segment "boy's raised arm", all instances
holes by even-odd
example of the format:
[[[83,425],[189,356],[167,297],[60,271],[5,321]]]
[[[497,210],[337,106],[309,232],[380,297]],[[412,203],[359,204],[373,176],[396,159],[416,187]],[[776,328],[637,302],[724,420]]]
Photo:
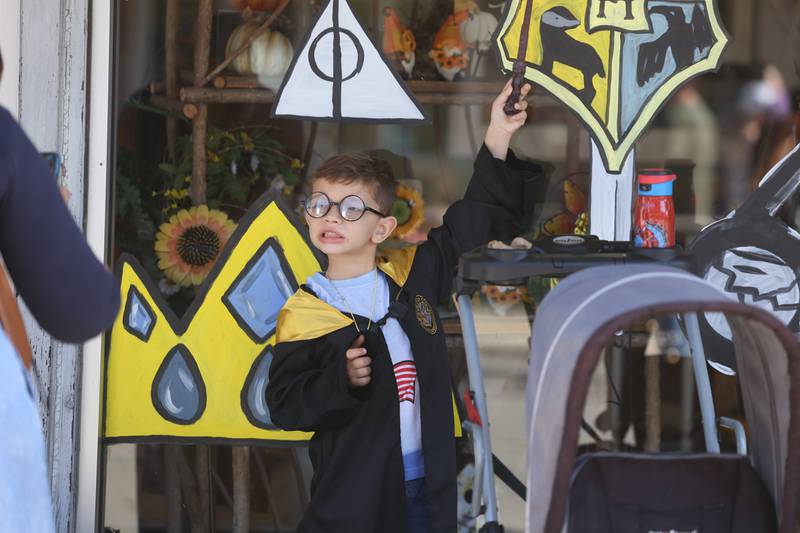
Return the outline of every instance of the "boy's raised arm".
[[[511,139],[515,132],[523,126],[527,118],[528,101],[523,100],[531,90],[531,84],[525,84],[521,91],[521,100],[513,105],[519,112],[510,116],[505,113],[504,106],[512,91],[511,80],[509,80],[501,92],[492,103],[491,111],[490,124],[485,135],[484,143],[487,148],[494,158],[505,161],[510,144]]]
[[[521,101],[514,105],[520,111],[511,117],[505,114],[503,107],[511,92],[510,81],[492,104],[490,125],[487,129],[484,143],[475,159],[473,175],[463,199],[452,204],[444,215],[443,225],[429,232],[428,241],[423,246],[437,248],[436,253],[430,254],[432,263],[429,267],[437,273],[440,300],[448,299],[460,255],[492,240],[510,240],[526,231],[530,226],[535,203],[542,198],[546,184],[539,165],[517,159],[509,147],[512,136],[525,122],[527,115],[527,102]],[[522,91],[522,98],[530,92],[530,85],[525,85]]]

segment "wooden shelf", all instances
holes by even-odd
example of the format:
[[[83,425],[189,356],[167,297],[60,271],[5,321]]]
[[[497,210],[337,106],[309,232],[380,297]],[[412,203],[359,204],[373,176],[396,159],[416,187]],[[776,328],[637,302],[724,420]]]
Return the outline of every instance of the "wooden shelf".
[[[223,103],[248,103],[265,104],[274,102],[275,98],[275,93],[268,89],[227,88],[223,89],[211,88],[205,88],[185,87],[180,89],[180,98],[183,103],[212,103],[216,104]]]
[[[275,101],[275,93],[269,89],[239,88],[201,88],[185,87],[180,90],[180,97],[182,102],[195,104],[200,103],[214,104],[237,103],[244,103],[267,104]],[[453,105],[472,105],[489,103],[495,98],[496,93],[417,92],[416,96],[418,101],[422,104]]]
[[[461,81],[457,82],[418,80],[410,80],[405,82],[409,89],[417,95],[431,93],[454,94],[498,94],[504,85],[505,81]],[[225,74],[215,77],[212,82],[214,87],[218,89],[264,89],[255,76],[237,76]]]
[[[192,119],[197,113],[197,106],[201,104],[229,104],[234,103],[257,104],[272,104],[275,99],[275,92],[265,88],[251,88],[241,87],[207,88],[184,87],[180,89],[178,99],[169,98],[157,93],[151,94],[151,103],[166,110],[182,112],[187,118]],[[502,87],[502,83],[490,82],[451,82],[429,81],[413,81],[407,82],[420,103],[435,105],[487,105],[492,102]],[[532,111],[532,119],[540,123],[557,122],[562,123],[571,128],[576,127],[575,117],[568,110],[551,96],[542,92],[536,92],[528,98]],[[250,78],[238,77],[227,77],[234,86],[249,83]],[[159,81],[153,81],[150,85],[151,89],[160,89],[164,84]]]
[[[421,104],[444,105],[483,105],[491,103],[503,87],[504,82],[469,81],[463,82],[429,81],[412,80],[406,83]],[[183,87],[180,91],[180,101],[184,104],[225,104],[234,103],[267,104],[274,103],[276,93],[259,85],[255,77],[226,76],[214,78],[214,88]],[[541,93],[536,93],[529,98],[535,111],[537,118],[544,120],[562,120],[569,114],[551,96]],[[160,83],[154,82],[151,86],[158,87]]]

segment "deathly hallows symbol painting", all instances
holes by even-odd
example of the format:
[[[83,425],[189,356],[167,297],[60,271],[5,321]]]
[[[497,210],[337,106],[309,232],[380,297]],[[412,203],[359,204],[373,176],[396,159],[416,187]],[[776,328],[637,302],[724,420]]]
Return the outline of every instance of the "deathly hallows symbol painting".
[[[630,149],[658,110],[681,85],[694,76],[717,69],[728,40],[719,20],[714,0],[510,0],[496,40],[502,68],[512,72],[516,63],[523,62],[525,79],[543,87],[575,112],[593,135],[609,172],[619,172]]]
[[[358,21],[346,0],[327,0],[311,27],[297,53],[279,91],[272,109],[273,116],[279,117],[342,122],[367,122],[376,123],[399,122],[426,122],[427,118],[418,101],[387,62]]]

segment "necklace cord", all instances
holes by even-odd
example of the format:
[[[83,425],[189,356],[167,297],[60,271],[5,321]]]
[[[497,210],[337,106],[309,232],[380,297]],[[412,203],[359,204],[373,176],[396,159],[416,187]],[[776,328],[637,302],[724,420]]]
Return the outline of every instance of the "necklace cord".
[[[357,332],[362,333],[352,311],[352,306],[344,295],[336,286],[334,280],[330,279],[329,280],[332,286],[337,294],[343,301],[347,307],[347,311],[353,321],[355,327]],[[372,318],[376,301],[378,276],[377,267],[374,272],[372,299],[370,309],[366,331],[370,330],[372,323]]]

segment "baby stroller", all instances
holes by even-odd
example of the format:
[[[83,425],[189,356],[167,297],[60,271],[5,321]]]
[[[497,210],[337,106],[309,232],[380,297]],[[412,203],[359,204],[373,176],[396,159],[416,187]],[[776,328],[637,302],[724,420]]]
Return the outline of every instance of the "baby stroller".
[[[590,268],[564,279],[542,302],[534,323],[527,389],[528,453],[526,531],[530,533],[739,532],[796,532],[798,499],[800,495],[800,386],[800,347],[791,332],[773,316],[759,309],[733,301],[705,281],[680,270],[658,266],[619,266]],[[694,454],[648,454],[592,452],[577,457],[579,429],[591,378],[604,350],[616,333],[654,314],[679,314],[689,339],[703,416],[707,452]],[[697,317],[698,313],[723,312],[732,330],[743,406],[748,428],[746,447],[741,433],[740,454],[720,454],[716,433],[716,421]]]

